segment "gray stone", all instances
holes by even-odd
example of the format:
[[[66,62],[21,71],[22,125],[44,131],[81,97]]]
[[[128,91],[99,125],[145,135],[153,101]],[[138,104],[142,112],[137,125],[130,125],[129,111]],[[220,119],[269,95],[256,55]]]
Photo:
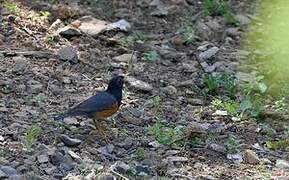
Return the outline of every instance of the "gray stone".
[[[285,160],[279,159],[277,159],[276,162],[275,166],[278,168],[283,169],[289,169],[289,162]]]
[[[211,58],[217,54],[219,50],[219,48],[217,47],[212,47],[207,50],[199,54],[199,58],[202,60],[206,60]]]
[[[119,62],[126,62],[124,63],[135,62],[136,60],[136,55],[132,54],[124,54],[117,56],[112,59]]]
[[[251,21],[247,16],[242,14],[239,14],[235,16],[238,21],[239,21],[240,25],[246,25],[250,23]]]
[[[136,90],[147,91],[152,91],[153,89],[153,87],[149,84],[143,81],[137,79],[133,77],[127,77],[126,80],[128,82],[129,86]]]
[[[67,46],[62,48],[58,51],[58,55],[61,60],[70,61],[76,63],[78,61],[77,54],[76,50],[71,46]]]
[[[14,69],[13,67],[13,72],[17,73],[18,74],[23,74],[26,69],[27,65],[27,62],[25,58],[21,56],[17,56],[12,59],[15,61]]]
[[[196,28],[201,37],[207,40],[208,40],[212,37],[213,33],[212,31],[205,23],[198,21],[195,26],[196,26]]]
[[[130,169],[130,166],[125,163],[121,161],[116,162],[112,167],[113,169],[114,170],[122,174],[126,174]]]
[[[126,31],[126,32],[130,30],[131,28],[131,26],[126,20],[122,19],[118,21],[113,23],[108,24],[106,28],[104,29],[107,31],[113,30],[117,30]]]
[[[61,140],[66,146],[71,147],[75,147],[79,146],[82,142],[82,141],[78,139],[70,138],[69,136],[65,135],[61,135],[60,138]]]
[[[45,154],[37,156],[37,161],[40,163],[45,163],[49,162],[49,158],[48,155]]]
[[[62,28],[58,31],[58,34],[66,38],[72,38],[70,37],[80,36],[81,34],[81,33],[77,28],[70,26],[66,26]]]
[[[127,137],[123,142],[119,143],[119,146],[127,150],[131,148],[132,147],[134,143],[134,139],[130,137]]]
[[[0,179],[7,178],[8,176],[6,173],[1,170],[0,171]]]
[[[176,95],[177,94],[177,90],[174,86],[170,85],[168,86],[163,88],[164,93],[165,93],[169,95]]]
[[[164,161],[166,162],[170,162],[168,163],[173,162],[173,163],[176,162],[187,162],[188,160],[188,158],[187,157],[175,156],[169,156],[165,158]]]
[[[1,166],[0,169],[2,171],[9,176],[16,175],[17,175],[17,170],[10,166]]]
[[[213,143],[209,145],[209,148],[213,150],[214,151],[224,154],[225,154],[227,150],[226,151],[226,147],[215,143]]]
[[[104,31],[108,24],[108,22],[100,20],[97,19],[91,16],[85,16],[78,19],[76,23],[78,23],[81,25],[77,28],[79,29],[86,34],[93,36],[95,36]]]
[[[259,157],[257,155],[254,151],[247,149],[246,151],[245,149],[244,157],[244,161],[249,164],[258,164],[260,161]]]
[[[239,28],[228,28],[226,31],[228,35],[232,37],[233,38],[241,35],[241,31],[240,33]]]
[[[238,154],[227,154],[227,159],[231,160],[235,163],[238,164],[242,163],[243,159],[241,154],[237,153]]]

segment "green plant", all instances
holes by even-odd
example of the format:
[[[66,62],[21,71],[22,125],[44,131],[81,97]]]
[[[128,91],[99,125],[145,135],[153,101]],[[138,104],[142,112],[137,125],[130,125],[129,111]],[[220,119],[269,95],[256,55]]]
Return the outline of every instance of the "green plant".
[[[51,14],[49,11],[48,11],[40,11],[41,16],[47,18],[52,15]]]
[[[177,127],[173,128],[166,126],[158,121],[154,125],[149,127],[148,130],[149,134],[154,136],[157,141],[161,144],[168,144],[166,145],[173,143],[173,142],[177,137],[181,137],[183,133],[183,127]]]
[[[144,32],[140,31],[135,31],[137,32],[134,32],[133,36],[135,41],[136,40],[144,41],[148,40],[148,34]]]
[[[47,98],[43,95],[40,94],[36,96],[32,99],[36,102],[39,103],[43,103],[46,99]]]
[[[35,144],[37,139],[41,132],[41,128],[37,126],[32,126],[31,128],[27,130],[24,134],[24,143],[25,147],[29,153],[30,152],[31,152],[33,147]]]
[[[195,37],[195,32],[192,25],[191,24],[187,24],[183,27],[182,28],[181,33],[181,37],[182,41],[184,44],[188,44],[192,43],[196,36]]]
[[[161,104],[161,97],[159,96],[154,96],[152,100],[153,107],[157,107],[156,108],[160,106]]]
[[[261,129],[261,133],[264,135],[270,136],[271,137],[275,135],[276,135],[277,132],[276,131],[274,128],[267,124],[262,124],[260,125]]]
[[[266,143],[266,147],[271,150],[286,150],[289,146],[289,140],[280,140],[276,141],[267,141]]]
[[[149,51],[145,53],[143,53],[143,57],[146,62],[152,62],[156,61],[159,57],[158,53],[156,52],[158,51],[153,50],[151,51]]]
[[[128,37],[123,37],[119,39],[119,43],[121,46],[126,48],[129,47],[130,43],[131,45],[131,39]]]
[[[227,111],[230,115],[235,116],[239,116],[239,106],[240,106],[238,102],[235,102],[231,100],[223,101],[221,99],[215,98],[217,99],[214,99],[211,103],[214,107],[220,110],[222,110]]]
[[[228,153],[235,154],[233,153],[238,153],[239,151],[239,147],[240,141],[236,138],[237,137],[233,135],[229,135],[229,136],[225,143]]]
[[[225,1],[221,0],[204,0],[203,3],[204,8],[206,13],[209,15],[216,16],[220,15],[224,17],[227,22],[231,24],[238,25],[239,22],[237,20],[231,11],[230,7],[229,6]]]
[[[136,151],[135,154],[138,160],[143,160],[145,157],[145,149],[143,147],[139,147]]]
[[[47,43],[52,44],[54,40],[54,36],[51,34],[47,33],[44,38],[44,41]]]
[[[3,7],[5,8],[12,13],[16,15],[19,15],[20,11],[20,9],[17,4],[13,3],[15,2],[11,2],[7,0],[3,2]]]

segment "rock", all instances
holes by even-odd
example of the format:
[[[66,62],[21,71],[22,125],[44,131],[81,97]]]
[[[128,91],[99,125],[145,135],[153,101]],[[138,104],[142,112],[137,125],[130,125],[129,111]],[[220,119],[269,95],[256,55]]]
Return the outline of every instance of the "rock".
[[[174,162],[172,163],[177,162],[187,162],[188,160],[188,158],[187,157],[175,156],[169,156],[165,158],[164,161],[167,162]]]
[[[228,112],[227,111],[217,110],[211,115],[218,116],[228,116]]]
[[[133,77],[127,77],[126,80],[130,87],[136,90],[147,91],[149,92],[153,90],[153,87],[149,84],[143,81],[137,79]]]
[[[157,148],[163,147],[163,145],[159,143],[157,142],[159,141],[151,141],[153,142],[149,142],[148,145],[152,147]]]
[[[220,145],[215,143],[213,143],[209,145],[209,148],[214,151],[224,154],[226,154],[226,150],[227,151],[225,146]]]
[[[0,142],[3,142],[5,140],[3,136],[0,135]],[[1,112],[1,111],[0,110],[0,112]]]
[[[82,161],[82,158],[79,156],[74,152],[70,150],[68,150],[68,154],[79,163],[83,162]]]
[[[1,170],[0,171],[0,179],[4,179],[8,177],[8,175],[4,172]]]
[[[65,123],[69,125],[78,125],[79,123],[76,118],[72,117],[68,117],[63,120],[64,122]]]
[[[22,180],[23,178],[19,175],[11,175],[13,176],[9,176],[9,180]],[[37,180],[39,180],[38,178]],[[35,179],[35,178],[34,177],[34,179]]]
[[[122,19],[118,21],[113,23],[108,24],[106,28],[104,29],[107,31],[115,30],[119,30],[127,32],[131,29],[131,26],[126,20]]]
[[[275,166],[278,168],[283,169],[289,169],[289,162],[285,160],[279,159],[277,159],[276,162]]]
[[[255,152],[251,150],[247,149],[246,151],[245,149],[244,157],[244,161],[249,164],[257,164],[261,161],[260,160]]]
[[[21,56],[17,56],[12,59],[15,61],[14,69],[13,67],[13,72],[19,74],[23,74],[26,69],[27,65],[27,62],[25,58]]]
[[[57,165],[57,167],[60,163],[64,162],[67,162],[68,160],[69,159],[65,156],[65,152],[61,150],[60,151],[56,151],[55,153],[51,155],[50,160],[53,165]]]
[[[152,0],[149,4],[149,6],[156,6],[156,7],[160,5],[160,0]]]
[[[190,88],[195,84],[193,80],[192,79],[188,79],[190,80],[183,81],[177,84],[177,87],[190,87]]]
[[[127,108],[127,109],[134,117],[139,118],[143,115],[143,112],[138,109],[130,107]]]
[[[153,11],[149,14],[152,16],[160,17],[167,16],[169,12],[170,11],[166,10],[168,9],[162,6],[158,6],[156,10]]]
[[[135,167],[136,173],[140,176],[147,176],[151,174],[151,170],[149,166],[145,165],[138,165]]]
[[[120,62],[124,62],[127,63],[132,62],[136,62],[137,58],[136,55],[132,54],[122,54],[122,55],[114,57],[113,60]]]
[[[229,28],[226,30],[226,34],[227,32],[228,36],[231,36],[233,38],[241,35],[241,31],[240,33],[239,28]]]
[[[81,32],[76,28],[72,26],[66,26],[58,30],[58,34],[65,38],[69,38],[67,39],[77,36],[81,36]]]
[[[130,137],[127,137],[123,142],[119,143],[119,146],[127,150],[131,148],[132,147],[134,143],[134,139]]]
[[[10,176],[17,175],[17,170],[10,166],[0,166],[0,170],[6,174],[6,175]]]
[[[82,141],[78,139],[70,138],[69,136],[65,135],[61,135],[60,138],[61,140],[66,146],[71,147],[75,147],[79,146],[82,142]]]
[[[117,180],[117,179],[114,175],[107,173],[102,173],[97,176],[97,180]]]
[[[0,35],[0,45],[3,45],[4,44],[5,36],[1,34]]]
[[[78,59],[77,57],[77,53],[75,49],[71,46],[67,46],[62,48],[58,51],[58,55],[61,60],[70,61],[76,63],[77,63]]]
[[[238,153],[236,154],[227,154],[227,159],[232,160],[234,163],[239,164],[243,161],[242,155]]]
[[[112,154],[115,147],[113,146],[115,145],[110,144],[109,145],[101,147],[97,149],[97,152],[101,153],[102,155],[112,160],[116,160],[118,158],[113,154]]]
[[[42,91],[43,87],[43,85],[39,83],[40,84],[35,84],[29,85],[30,91],[30,92],[34,94],[38,94]]]
[[[198,21],[195,25],[196,29],[202,38],[206,39],[207,40],[208,40],[212,37],[213,33],[212,31],[205,23]]]
[[[251,21],[247,16],[242,14],[239,14],[235,16],[238,21],[240,24],[241,25],[248,25]]]
[[[192,98],[188,98],[187,101],[189,103],[192,105],[198,105],[196,106],[204,105],[205,104],[204,100],[200,99]]]
[[[206,26],[207,24],[212,30],[216,31],[221,29],[222,27],[216,19],[212,19],[214,20],[208,20],[210,21],[206,22]]]
[[[213,47],[209,48],[209,49],[205,51],[200,53],[199,55],[199,59],[204,60],[205,60],[209,59],[216,55],[219,51],[219,48],[217,47]]]
[[[40,163],[45,163],[49,162],[49,157],[45,154],[37,156],[37,161]]]
[[[125,163],[121,161],[116,162],[113,166],[112,164],[112,169],[120,173],[121,174],[125,174],[130,170],[130,166]]]
[[[195,66],[197,66],[196,63],[182,63],[182,67],[185,72],[190,72],[191,73],[199,71],[197,70],[199,69]]]
[[[109,23],[105,21],[99,20],[91,16],[84,16],[77,20],[77,22],[73,22],[74,24],[78,23],[81,25],[77,28],[84,33],[89,35],[94,36],[98,35],[100,33],[105,30],[105,29]]]
[[[74,169],[74,165],[70,162],[64,162],[60,163],[60,164],[59,168],[65,171],[70,171]]]
[[[165,93],[169,95],[176,95],[177,94],[177,90],[174,86],[170,85],[164,88],[163,89],[164,93]]]

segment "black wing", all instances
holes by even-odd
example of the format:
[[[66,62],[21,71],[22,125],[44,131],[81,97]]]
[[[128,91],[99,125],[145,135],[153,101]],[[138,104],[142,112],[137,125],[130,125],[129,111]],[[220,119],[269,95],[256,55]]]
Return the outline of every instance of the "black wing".
[[[94,113],[110,107],[117,102],[116,98],[114,96],[109,93],[105,92],[101,92],[101,93],[91,97],[78,105],[67,112],[70,116],[80,116],[78,115],[92,116]]]

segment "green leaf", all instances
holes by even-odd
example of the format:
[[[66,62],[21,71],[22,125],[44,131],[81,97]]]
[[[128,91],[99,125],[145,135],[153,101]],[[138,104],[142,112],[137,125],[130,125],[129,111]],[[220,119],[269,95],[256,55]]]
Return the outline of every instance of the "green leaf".
[[[265,93],[267,89],[267,86],[263,83],[258,83],[258,87],[261,93]]]
[[[245,110],[251,109],[253,105],[249,98],[247,98],[243,100],[240,105],[239,110],[242,112],[247,111]]]

